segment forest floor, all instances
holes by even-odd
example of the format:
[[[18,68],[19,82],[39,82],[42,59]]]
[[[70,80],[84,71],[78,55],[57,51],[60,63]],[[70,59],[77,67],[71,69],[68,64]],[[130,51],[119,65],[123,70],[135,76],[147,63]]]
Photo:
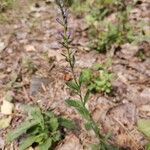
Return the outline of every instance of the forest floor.
[[[71,77],[68,66],[64,58],[61,54],[63,50],[57,41],[58,35],[58,31],[61,31],[61,27],[57,22],[58,12],[57,8],[53,2],[48,4],[43,1],[33,2],[22,0],[13,9],[6,12],[7,19],[0,23],[0,103],[1,107],[4,107],[0,114],[0,119],[8,117],[10,118],[7,128],[0,130],[0,149],[9,150],[17,150],[18,145],[17,141],[8,146],[5,145],[5,136],[8,131],[21,123],[25,115],[21,109],[21,104],[36,104],[45,109],[52,109],[56,114],[60,114],[74,120],[77,122],[81,122],[81,118],[74,109],[66,106],[65,101],[71,93],[65,84],[65,81],[69,80]],[[95,121],[101,126],[103,132],[111,131],[113,134],[113,142],[125,149],[134,150],[144,149],[143,146],[147,141],[142,134],[138,130],[136,125],[138,118],[150,118],[150,43],[146,42],[142,42],[139,44],[130,44],[128,43],[121,46],[120,50],[113,53],[113,50],[106,54],[101,54],[94,50],[92,50],[85,46],[88,40],[84,18],[77,18],[71,13],[69,22],[74,38],[73,44],[76,51],[76,73],[80,72],[84,68],[90,67],[95,63],[104,63],[111,57],[112,64],[109,69],[112,71],[115,77],[112,83],[113,87],[113,92],[109,94],[96,93],[92,95],[91,99],[88,103],[89,108]],[[63,150],[80,150],[87,149],[88,145],[95,142],[94,135],[90,132],[86,132],[82,126],[77,134],[69,133],[63,141],[58,145],[56,149]],[[132,10],[137,22],[141,19],[146,22],[150,22],[149,14],[150,6],[149,0],[144,0]],[[146,59],[142,60],[136,55],[140,50],[144,51]],[[8,106],[4,106],[4,102],[7,99],[12,100]],[[150,32],[150,28],[145,28],[146,32]],[[13,114],[11,111],[13,108]]]

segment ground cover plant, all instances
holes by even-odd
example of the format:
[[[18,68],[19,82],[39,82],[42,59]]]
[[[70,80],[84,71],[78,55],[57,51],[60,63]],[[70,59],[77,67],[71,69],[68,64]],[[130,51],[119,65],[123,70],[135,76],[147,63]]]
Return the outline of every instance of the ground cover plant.
[[[31,146],[35,145],[36,148],[38,145],[39,150],[44,150],[53,149],[56,144],[57,143],[62,139],[63,139],[65,132],[62,130],[65,128],[73,129],[75,128],[75,124],[71,121],[61,117],[57,117],[52,111],[42,111],[39,107],[35,106],[25,106],[25,109],[28,113],[28,118],[15,129],[9,132],[6,138],[7,143],[9,143],[22,136],[24,136],[24,139],[23,137],[19,146],[19,150],[25,150]]]
[[[119,47],[121,45],[126,43],[130,43],[134,41],[138,42],[137,37],[137,36],[140,37],[141,36],[140,32],[138,35],[132,27],[132,26],[129,21],[129,16],[131,9],[132,8],[133,8],[136,3],[137,2],[132,1],[128,3],[122,0],[106,0],[96,1],[98,0],[90,1],[82,1],[78,0],[77,2],[74,2],[73,8],[77,8],[73,10],[79,12],[84,12],[85,14],[85,19],[89,25],[88,34],[90,40],[89,45],[91,49],[94,49],[100,52],[104,53],[111,49],[114,44],[116,46],[114,47]],[[116,12],[116,19],[115,23],[113,23],[105,21],[105,18],[111,14],[112,12]]]

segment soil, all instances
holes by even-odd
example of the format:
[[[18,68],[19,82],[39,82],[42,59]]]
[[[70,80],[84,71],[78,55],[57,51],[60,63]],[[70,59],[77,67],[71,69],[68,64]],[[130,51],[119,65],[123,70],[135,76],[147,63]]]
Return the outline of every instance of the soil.
[[[64,82],[72,78],[69,69],[69,67],[64,58],[61,54],[63,50],[57,41],[58,37],[58,32],[61,31],[61,27],[56,20],[59,16],[57,7],[53,1],[48,2],[40,0],[36,1],[30,1],[20,0],[17,5],[10,10],[4,12],[7,17],[7,19],[0,24],[0,101],[1,107],[4,100],[8,94],[12,99],[11,103],[14,103],[13,113],[8,114],[0,113],[0,118],[11,116],[10,126],[4,129],[0,130],[0,149],[9,150],[18,150],[18,141],[16,141],[10,145],[5,145],[5,136],[8,131],[20,124],[25,116],[20,107],[23,104],[37,104],[44,109],[53,109],[55,113],[74,120],[79,124],[80,128],[77,134],[69,133],[63,141],[59,143],[56,149],[59,150],[66,150],[70,149],[77,150],[87,150],[89,145],[95,143],[96,140],[93,133],[85,131],[84,127],[81,125],[82,119],[75,110],[69,107],[65,104],[65,100],[72,94]],[[115,77],[112,83],[113,87],[113,92],[110,94],[96,93],[91,96],[91,100],[88,102],[88,106],[92,114],[94,119],[102,129],[103,134],[112,131],[112,143],[119,145],[122,149],[137,150],[144,149],[144,144],[148,141],[137,128],[137,120],[141,118],[150,118],[150,43],[146,41],[134,44],[127,43],[121,46],[118,51],[110,51],[106,54],[102,54],[86,46],[88,42],[88,37],[86,31],[87,26],[83,17],[77,18],[74,14],[70,12],[69,20],[72,33],[74,39],[73,46],[76,52],[76,73],[78,74],[84,68],[90,67],[95,63],[102,63],[107,61],[111,57],[112,64],[109,69],[112,71]],[[149,12],[150,5],[149,0],[140,0],[132,11],[131,19],[135,24],[141,20],[146,23],[150,23]],[[139,51],[144,51],[145,59],[141,60],[137,55]],[[150,32],[150,26],[146,26],[143,32]]]

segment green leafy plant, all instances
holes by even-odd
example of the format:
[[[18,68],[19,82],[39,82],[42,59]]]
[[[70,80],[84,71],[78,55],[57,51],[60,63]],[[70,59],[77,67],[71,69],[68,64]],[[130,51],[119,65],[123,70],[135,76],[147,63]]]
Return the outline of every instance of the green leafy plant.
[[[82,91],[82,87],[85,81],[90,79],[91,78],[90,75],[91,74],[89,71],[81,72],[80,76],[78,77],[75,72],[75,61],[76,63],[74,52],[71,47],[72,39],[71,40],[71,35],[69,34],[68,23],[68,18],[67,9],[64,4],[65,0],[56,0],[56,2],[61,12],[62,18],[62,19],[57,18],[58,23],[63,27],[63,32],[60,33],[60,37],[61,37],[59,42],[66,50],[62,55],[65,57],[67,62],[68,62],[70,69],[71,72],[73,76],[73,80],[67,82],[66,85],[75,92],[78,97],[77,99],[71,98],[67,99],[66,102],[69,106],[73,107],[82,117],[84,121],[85,129],[89,130],[93,130],[96,136],[99,140],[99,143],[95,146],[97,149],[98,150],[109,150],[118,149],[109,144],[108,140],[100,131],[99,127],[95,121],[94,121],[90,112],[87,108],[86,105],[90,97],[90,92],[88,88],[85,93]]]
[[[81,75],[82,80],[87,86],[89,90],[89,91],[94,92],[101,92],[110,93],[112,89],[112,85],[111,82],[113,78],[113,77],[112,73],[107,70],[104,66],[100,64],[96,64],[94,68],[88,69],[86,69],[82,70]]]
[[[122,36],[120,31],[119,31],[117,27],[111,24],[109,24],[108,29],[108,31],[101,32],[96,39],[95,39],[91,42],[90,47],[95,49],[100,52],[104,53],[109,49],[111,48],[112,44],[117,43],[115,44],[119,44],[123,42]]]
[[[20,126],[13,130],[9,132],[6,138],[7,143],[9,143],[16,139],[17,139],[22,136],[23,136],[22,141],[19,147],[19,150],[24,150],[33,145],[34,144],[39,147],[39,150],[48,150],[48,149],[53,147],[58,142],[62,139],[64,135],[63,130],[65,128],[73,129],[75,126],[73,122],[67,119],[60,117],[55,116],[53,112],[49,111],[43,111],[38,107],[33,107],[27,106],[25,108],[28,113],[28,117]]]
[[[94,1],[88,0],[84,1],[80,0],[77,0],[77,4],[76,2],[74,3],[76,10],[78,7],[83,7],[82,12],[84,11],[84,15],[87,22],[89,26],[88,31],[88,35],[90,40],[89,44],[90,48],[94,49],[100,52],[104,53],[111,49],[114,44],[116,48],[117,47],[127,42],[132,42],[137,39],[136,38],[137,35],[135,35],[134,30],[131,26],[129,22],[129,14],[132,7],[134,6],[135,2],[126,3],[124,0],[92,0]],[[112,13],[112,12],[116,12],[116,21],[115,25],[110,23],[105,21],[105,17]],[[75,5],[78,4],[78,6]]]

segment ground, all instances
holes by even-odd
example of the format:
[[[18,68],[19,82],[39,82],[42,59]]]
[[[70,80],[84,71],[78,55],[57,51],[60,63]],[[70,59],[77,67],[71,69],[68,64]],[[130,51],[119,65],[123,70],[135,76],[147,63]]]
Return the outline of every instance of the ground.
[[[10,124],[7,128],[0,130],[0,148],[6,150],[17,150],[18,145],[17,141],[8,146],[6,146],[4,142],[6,133],[12,128],[16,127],[22,120],[25,116],[21,109],[21,104],[38,104],[44,109],[53,109],[56,114],[60,114],[81,123],[81,117],[77,114],[75,110],[69,107],[65,104],[65,100],[72,94],[65,84],[65,81],[69,80],[71,77],[68,66],[64,58],[61,54],[63,50],[57,41],[58,37],[58,32],[61,31],[61,27],[56,20],[59,14],[57,8],[53,2],[46,3],[45,1],[27,1],[21,0],[16,7],[6,12],[7,19],[0,24],[0,100],[1,108],[6,99],[12,99],[10,108],[7,112],[6,108],[1,109],[0,118],[10,117]],[[90,67],[95,63],[102,63],[107,61],[111,57],[112,64],[109,69],[113,72],[114,76],[113,84],[113,92],[110,94],[106,94],[96,93],[92,95],[91,99],[88,103],[88,107],[92,113],[94,119],[102,128],[102,132],[112,131],[113,135],[113,142],[125,149],[136,150],[144,149],[143,146],[146,142],[146,140],[142,134],[138,130],[136,125],[138,118],[150,118],[150,43],[144,41],[139,44],[130,44],[128,43],[121,46],[120,50],[115,52],[111,51],[107,54],[102,54],[85,46],[88,41],[86,30],[86,25],[83,18],[77,18],[70,12],[70,26],[74,39],[73,45],[76,52],[76,72],[78,73],[84,68]],[[85,131],[81,124],[80,132],[74,134],[69,132],[64,141],[59,144],[56,149],[61,150],[75,149],[78,150],[87,149],[88,145],[95,142],[95,139],[93,133]],[[146,22],[150,22],[149,13],[149,9],[150,4],[148,0],[142,0],[140,4],[135,8],[133,10],[133,19],[135,16],[135,22],[141,19]],[[141,50],[145,52],[146,58],[145,60],[141,60],[136,54]],[[145,29],[148,33],[150,31],[149,26]],[[11,108],[13,108],[13,113],[11,112]]]

